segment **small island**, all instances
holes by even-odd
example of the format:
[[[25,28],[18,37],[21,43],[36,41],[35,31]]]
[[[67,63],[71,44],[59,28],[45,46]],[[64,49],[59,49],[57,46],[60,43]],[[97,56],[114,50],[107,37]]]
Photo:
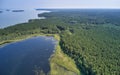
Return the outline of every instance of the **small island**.
[[[6,9],[6,11],[10,11],[10,9]]]
[[[43,9],[36,8],[38,9],[34,9],[37,11],[41,11]]]
[[[0,11],[1,14],[3,11]]]
[[[24,12],[24,10],[12,10],[12,12]]]

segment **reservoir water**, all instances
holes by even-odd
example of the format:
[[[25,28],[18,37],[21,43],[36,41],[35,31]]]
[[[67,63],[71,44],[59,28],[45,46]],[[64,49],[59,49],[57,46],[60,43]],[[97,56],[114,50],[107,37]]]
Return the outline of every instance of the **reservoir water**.
[[[39,37],[35,37],[21,41],[8,44],[2,47],[0,47],[0,75],[35,75],[35,72],[42,70],[43,71],[46,73],[48,73],[50,71],[49,60],[50,57],[53,53],[55,48],[56,42],[53,37],[49,37],[41,36]]]
[[[10,11],[3,10],[1,14],[0,12],[0,28],[8,27],[9,26],[21,23],[28,22],[29,19],[41,19],[45,17],[38,17],[38,14],[41,14],[47,12],[47,13],[51,11],[43,10],[36,11],[34,8],[33,10],[31,9],[29,10],[25,10],[22,12],[12,12],[12,10]]]

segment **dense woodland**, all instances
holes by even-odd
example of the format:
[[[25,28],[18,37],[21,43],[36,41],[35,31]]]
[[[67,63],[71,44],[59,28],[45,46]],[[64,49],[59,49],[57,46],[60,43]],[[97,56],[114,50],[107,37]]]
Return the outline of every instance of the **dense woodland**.
[[[29,22],[28,23],[18,24],[14,26],[9,27],[2,29],[0,29],[0,42],[6,41],[7,40],[11,40],[18,37],[26,35],[41,33],[48,34],[59,34],[61,38],[60,43],[60,45],[64,53],[71,57],[75,62],[78,68],[82,74],[87,75],[120,75],[120,30],[120,10],[96,10],[98,9],[94,10],[67,10],[69,9],[64,10],[60,9],[62,10],[50,10],[54,12],[41,14],[37,15],[40,17],[45,15],[46,19],[38,20],[40,19],[33,20],[29,20]]]

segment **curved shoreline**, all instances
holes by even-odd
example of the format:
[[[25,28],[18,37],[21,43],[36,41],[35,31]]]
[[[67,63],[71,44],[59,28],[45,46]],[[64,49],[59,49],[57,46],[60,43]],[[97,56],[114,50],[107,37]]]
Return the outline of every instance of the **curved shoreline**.
[[[32,35],[23,35],[22,37],[18,37],[12,40],[8,40],[0,42],[0,47],[10,43],[17,42],[28,39],[33,37],[40,36],[53,36],[53,34],[34,34]]]
[[[32,35],[28,35],[26,38],[25,36],[19,37],[19,39],[10,40],[4,41],[4,43],[0,45],[0,47],[4,46],[3,47],[10,43],[18,42],[24,40],[34,37],[41,36],[51,36],[55,38],[55,40],[57,40],[58,41],[56,45],[55,46],[55,52],[51,55],[49,59],[50,63],[50,70],[49,74],[52,75],[61,75],[61,71],[65,71],[62,73],[66,74],[64,73],[69,73],[79,75],[80,74],[79,70],[78,70],[76,65],[75,64],[74,60],[72,59],[62,52],[62,51],[59,44],[60,40],[60,38],[59,34],[34,34]],[[58,67],[58,69],[57,70],[54,68]],[[62,55],[63,58],[61,58]],[[61,59],[58,59],[59,58]],[[63,61],[64,60],[66,61]]]
[[[49,73],[51,74],[49,75],[61,75],[61,71],[63,75],[66,74],[71,74],[80,75],[80,74],[79,70],[78,70],[76,65],[73,59],[71,59],[68,55],[63,52],[59,43],[60,41],[60,36],[61,35],[57,34],[52,33],[54,34],[44,33],[39,32],[37,33],[22,35],[18,36],[9,40],[5,40],[0,42],[0,47],[5,46],[5,45],[10,43],[15,42],[21,41],[32,37],[39,36],[53,36],[55,39],[56,40],[58,41],[55,47],[55,51],[51,56],[49,60],[50,62],[50,68],[51,68]]]

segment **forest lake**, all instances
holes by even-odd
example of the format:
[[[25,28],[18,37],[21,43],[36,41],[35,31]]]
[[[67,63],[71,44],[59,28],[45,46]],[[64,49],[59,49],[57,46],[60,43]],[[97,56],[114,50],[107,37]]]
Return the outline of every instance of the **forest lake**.
[[[54,38],[49,36],[50,37],[43,36],[39,36],[37,37],[33,37],[22,41],[10,43],[6,45],[0,47],[0,75],[34,75],[36,70],[41,70],[45,73],[48,73],[50,71],[49,60],[50,57],[53,53],[55,49],[56,43],[57,42]],[[30,19],[44,19],[44,17],[38,17],[38,14],[47,12],[51,12],[50,11],[40,10],[41,11],[31,10],[26,10],[23,12],[16,12],[8,11],[4,11],[1,13],[0,14],[0,28],[3,28],[17,24],[26,22]]]

